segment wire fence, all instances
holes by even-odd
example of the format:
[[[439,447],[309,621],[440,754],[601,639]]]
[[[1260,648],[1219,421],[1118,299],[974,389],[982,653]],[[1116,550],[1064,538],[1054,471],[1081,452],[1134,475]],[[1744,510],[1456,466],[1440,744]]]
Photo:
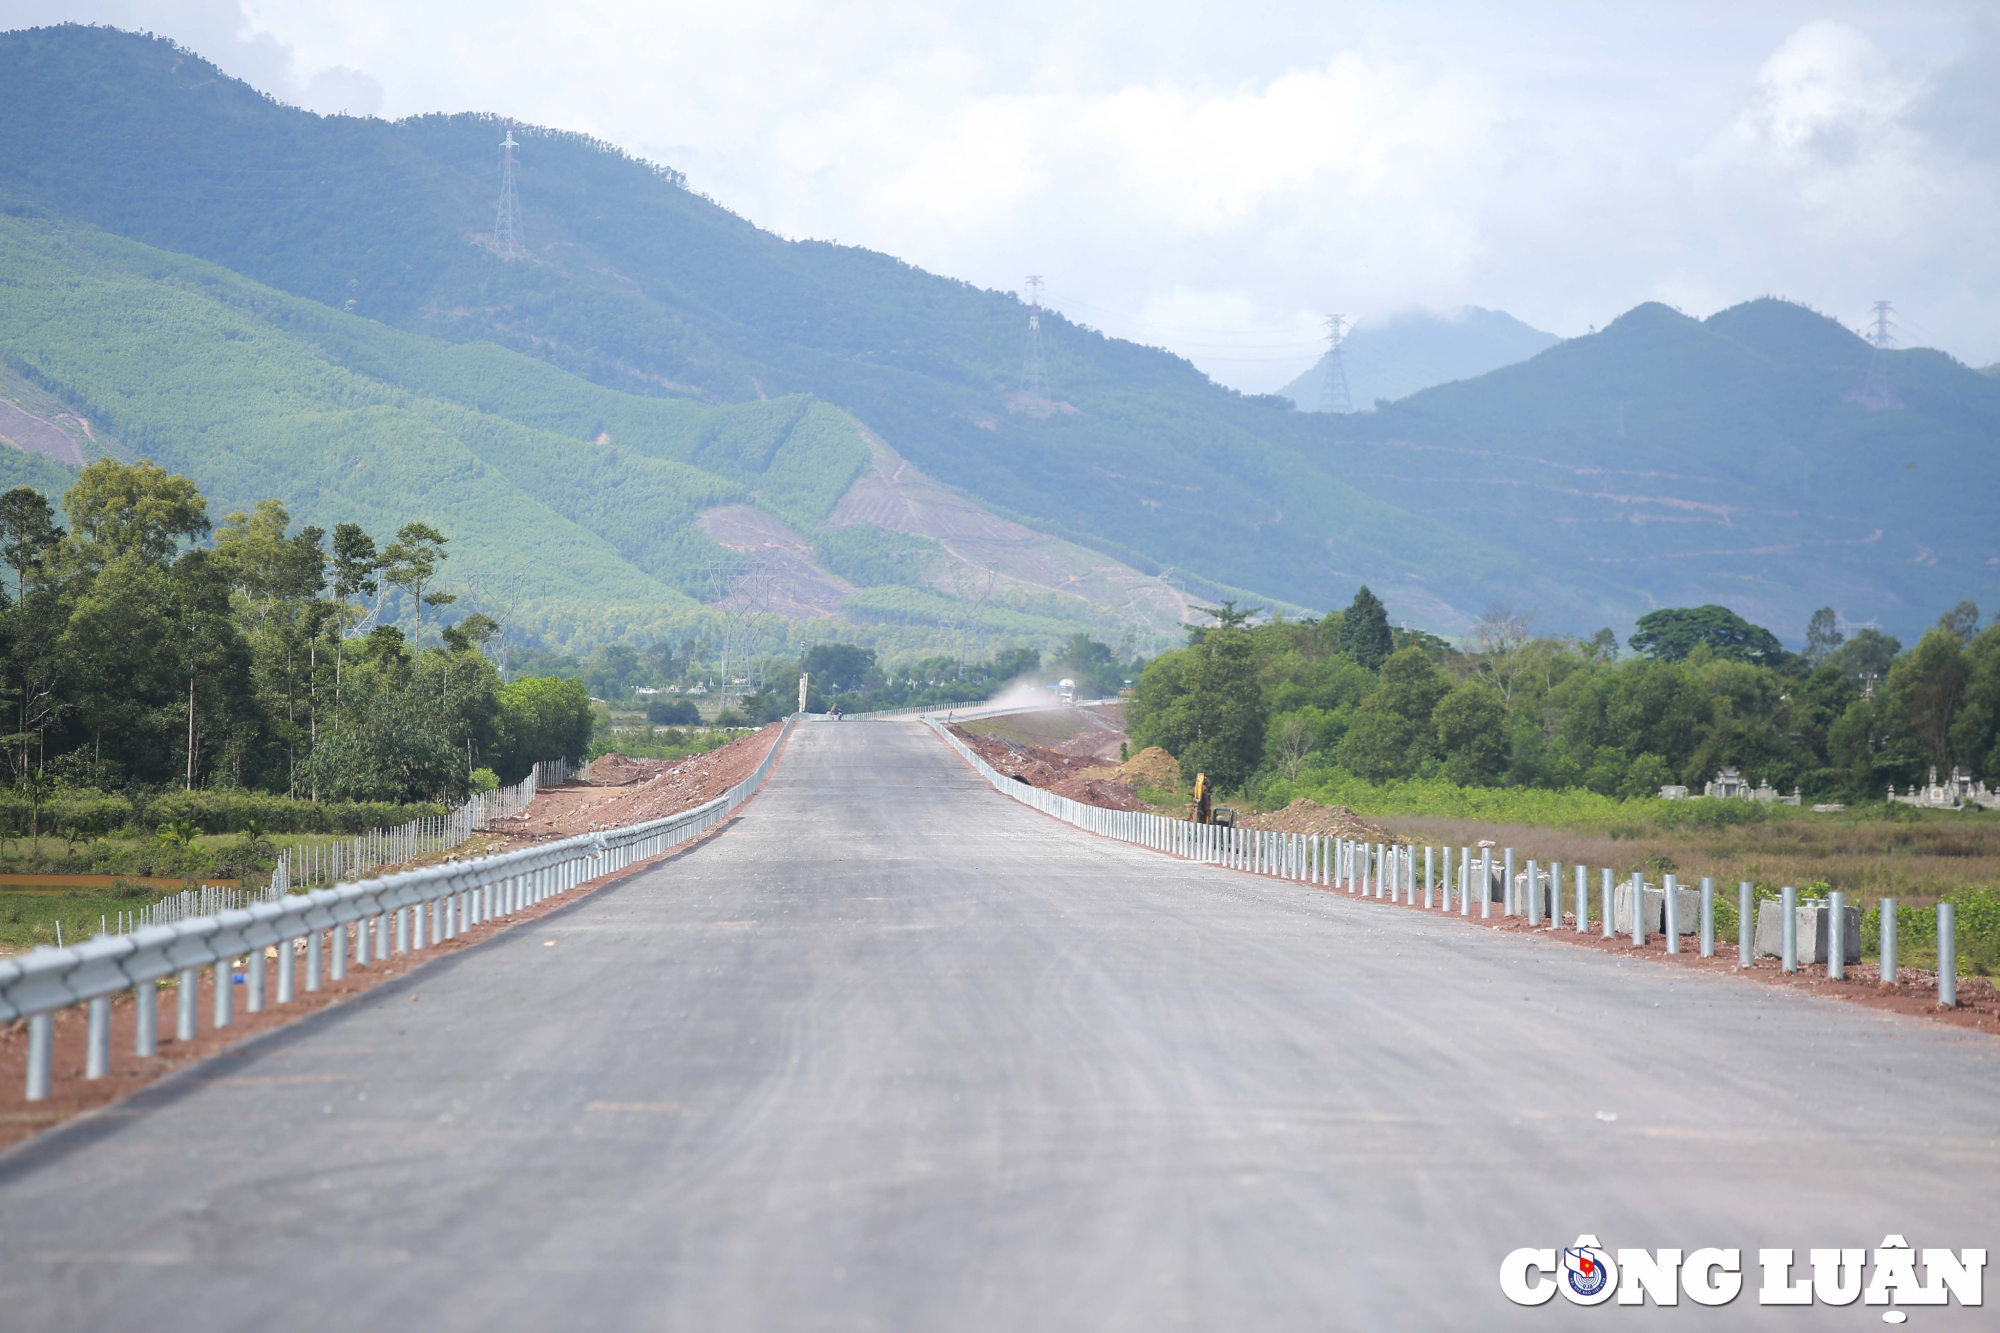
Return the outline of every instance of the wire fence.
[[[525,812],[540,789],[587,778],[589,765],[573,766],[563,759],[538,762],[522,782],[473,796],[446,815],[418,819],[393,828],[372,830],[357,836],[328,843],[304,844],[281,851],[263,899],[275,900],[290,892],[337,883],[385,866],[412,864],[425,856],[452,850],[495,822]],[[206,909],[181,915],[205,915]]]

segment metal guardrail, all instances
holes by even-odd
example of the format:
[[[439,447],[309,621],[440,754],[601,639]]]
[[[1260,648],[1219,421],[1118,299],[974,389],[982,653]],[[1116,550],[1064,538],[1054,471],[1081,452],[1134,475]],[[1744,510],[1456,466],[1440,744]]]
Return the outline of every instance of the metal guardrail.
[[[1469,916],[1476,900],[1479,915],[1525,916],[1530,927],[1564,928],[1565,891],[1559,862],[1541,866],[1531,859],[1517,875],[1515,849],[1459,847],[1454,877],[1454,848],[1371,842],[1321,835],[1218,826],[1139,811],[1121,811],[1085,804],[999,773],[934,715],[922,719],[1001,793],[1065,822],[1106,837],[1204,863],[1348,891],[1352,895],[1417,906],[1421,863],[1422,909]],[[1628,884],[1616,884],[1613,870],[1600,870],[1598,921],[1592,921],[1588,868],[1578,865],[1575,870],[1574,930],[1581,935],[1597,927],[1607,939],[1628,930],[1635,946],[1646,943],[1649,914],[1657,901],[1667,953],[1680,953],[1682,936],[1698,934],[1701,956],[1715,956],[1715,890],[1712,880],[1702,879],[1696,907],[1700,926],[1679,916],[1682,895],[1697,892],[1667,875],[1656,889],[1635,873]],[[1938,905],[1938,1006],[1949,1008],[1957,1004],[1955,913],[1950,903]],[[1752,966],[1755,927],[1751,884],[1739,884],[1739,966]],[[1781,913],[1786,933],[1780,963],[1786,973],[1798,970],[1794,932],[1794,889],[1786,888]],[[1835,894],[1829,976],[1840,978],[1844,968],[1839,895]],[[1885,983],[1895,979],[1893,926],[1881,969]]]
[[[717,825],[759,788],[796,720],[789,719],[754,773],[716,799],[673,816],[524,849],[319,889],[58,949],[44,948],[0,962],[0,1021],[26,1019],[30,1028],[25,1097],[32,1102],[49,1096],[53,1074],[53,1015],[77,1003],[89,1006],[85,1078],[99,1079],[108,1073],[113,996],[128,990],[136,992],[134,1050],[140,1057],[156,1054],[160,979],[178,976],[177,1040],[192,1040],[196,1034],[199,970],[214,968],[213,1027],[226,1027],[233,1020],[235,963],[245,961],[246,1010],[259,1013],[265,1005],[267,949],[276,948],[276,1003],[292,1002],[302,956],[305,991],[320,990],[323,978],[344,979],[348,959],[365,968],[372,958],[422,950],[482,922],[507,917],[594,878],[652,857]]]

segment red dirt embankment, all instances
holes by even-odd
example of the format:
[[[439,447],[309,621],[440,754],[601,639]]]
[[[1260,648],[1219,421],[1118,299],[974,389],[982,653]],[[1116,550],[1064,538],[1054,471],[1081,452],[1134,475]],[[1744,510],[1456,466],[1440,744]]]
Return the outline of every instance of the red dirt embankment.
[[[1005,777],[1018,777],[1029,784],[1089,805],[1118,810],[1147,810],[1130,785],[1110,780],[1083,776],[1085,770],[1102,770],[1101,762],[1094,757],[1067,754],[1057,750],[996,736],[982,735],[954,725],[950,730]]]
[[[637,759],[612,752],[592,762],[589,780],[542,790],[524,814],[496,822],[492,827],[502,842],[490,850],[501,850],[662,818],[706,803],[751,775],[776,740],[783,723],[774,723],[710,752],[676,761]]]

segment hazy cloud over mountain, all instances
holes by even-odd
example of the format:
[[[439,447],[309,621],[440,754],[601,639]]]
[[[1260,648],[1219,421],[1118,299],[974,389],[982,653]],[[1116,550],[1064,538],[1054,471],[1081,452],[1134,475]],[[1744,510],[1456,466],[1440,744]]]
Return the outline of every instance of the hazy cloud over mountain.
[[[321,110],[394,116],[439,109],[487,109],[595,134],[687,171],[692,185],[776,231],[866,245],[984,285],[1016,288],[1027,271],[1048,275],[1048,300],[1086,323],[1181,351],[1227,384],[1270,391],[1312,365],[1322,314],[1485,305],[1562,334],[1579,333],[1648,298],[1701,314],[1764,291],[1785,294],[1857,325],[1877,297],[1896,301],[1905,337],[1980,364],[2000,359],[2000,41],[1987,6],[1970,3],[1593,5],[1307,4],[984,5],[743,0],[728,5],[387,3],[383,0],[0,0],[5,27],[75,18],[170,35],[279,97]],[[533,215],[533,161],[525,162],[521,188]]]

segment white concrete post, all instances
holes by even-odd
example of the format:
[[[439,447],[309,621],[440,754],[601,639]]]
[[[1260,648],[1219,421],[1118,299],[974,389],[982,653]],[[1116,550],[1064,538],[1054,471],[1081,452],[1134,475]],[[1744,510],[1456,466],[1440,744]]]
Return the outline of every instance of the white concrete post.
[[[1892,896],[1880,900],[1879,909],[1881,917],[1880,984],[1884,986],[1894,985],[1897,977],[1897,930],[1896,901]]]
[[[1700,956],[1706,958],[1715,956],[1715,930],[1714,887],[1713,878],[1704,876],[1701,881]]]
[[[1937,907],[1938,1006],[1952,1009],[1957,1004],[1956,969],[1955,904],[1940,901]]]
[[[1749,969],[1754,963],[1755,908],[1754,887],[1750,881],[1739,881],[1739,968]]]
[[[1796,889],[1792,886],[1784,886],[1781,892],[1781,937],[1782,943],[1781,966],[1783,971],[1789,973],[1797,971],[1796,902]]]

